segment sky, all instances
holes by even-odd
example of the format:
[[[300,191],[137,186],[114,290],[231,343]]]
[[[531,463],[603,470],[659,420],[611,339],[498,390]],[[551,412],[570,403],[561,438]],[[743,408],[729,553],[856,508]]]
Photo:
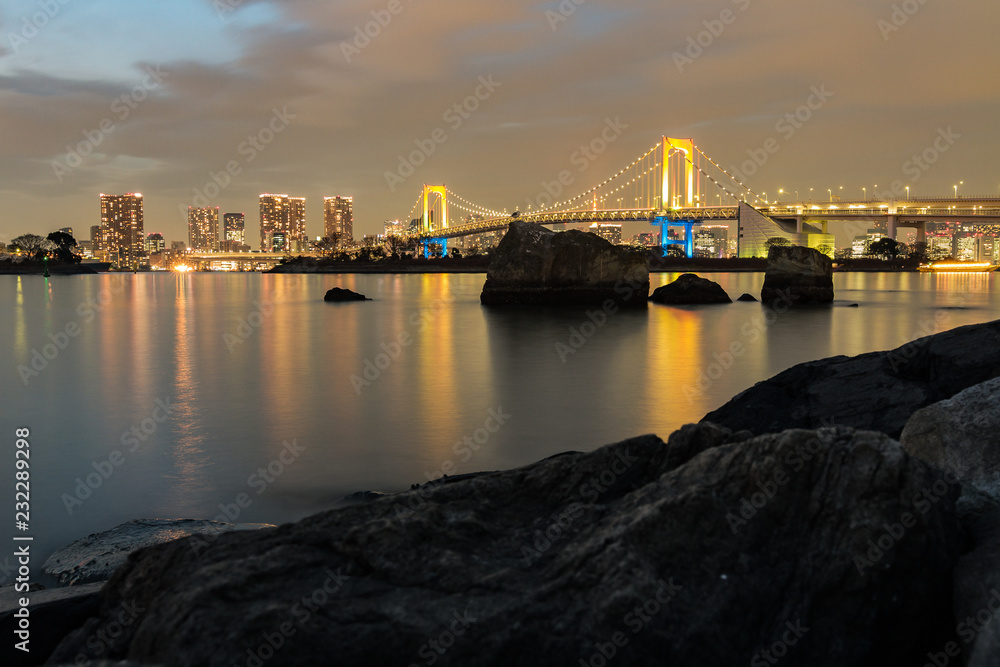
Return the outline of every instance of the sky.
[[[1000,39],[1000,3],[977,0],[611,0],[463,0],[5,0],[0,7],[0,178],[5,204],[0,220],[0,241],[71,225],[82,240],[100,217],[99,194],[143,193],[146,232],[159,231],[169,240],[186,240],[186,208],[193,203],[247,214],[249,239],[255,238],[259,193],[307,197],[307,234],[321,236],[323,196],[354,196],[356,237],[381,232],[384,220],[408,217],[424,183],[440,185],[488,209],[523,209],[566,169],[574,176],[565,193],[574,196],[618,171],[665,136],[689,137],[724,168],[739,169],[754,192],[827,195],[827,188],[860,198],[863,192],[910,185],[912,196],[958,194],[1000,196]],[[612,123],[618,129],[604,151],[583,163],[572,157]]]

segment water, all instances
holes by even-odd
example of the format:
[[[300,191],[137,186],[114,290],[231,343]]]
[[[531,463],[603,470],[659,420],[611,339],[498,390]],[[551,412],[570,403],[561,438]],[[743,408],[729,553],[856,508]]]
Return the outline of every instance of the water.
[[[362,275],[154,274],[51,277],[0,276],[0,342],[5,350],[0,436],[3,443],[4,536],[13,534],[14,428],[31,429],[31,532],[35,537],[35,571],[57,546],[136,517],[215,518],[227,507],[237,521],[281,523],[322,510],[344,495],[359,490],[397,491],[441,474],[516,467],[565,450],[587,450],[645,432],[665,437],[684,423],[693,422],[752,384],[804,360],[892,348],[921,335],[997,317],[996,275],[852,274],[836,274],[836,307],[802,309],[766,321],[760,304],[678,308],[658,306],[591,319],[585,309],[484,309],[478,301],[484,275]],[[734,297],[744,292],[759,294],[762,274],[709,274]],[[326,304],[321,296],[334,285],[354,289],[376,299],[370,303]],[[653,275],[653,288],[675,278],[675,274]]]

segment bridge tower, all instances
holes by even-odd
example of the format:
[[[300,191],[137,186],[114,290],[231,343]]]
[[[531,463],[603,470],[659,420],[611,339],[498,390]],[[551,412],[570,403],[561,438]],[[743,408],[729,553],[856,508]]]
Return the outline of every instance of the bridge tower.
[[[695,196],[694,187],[695,169],[693,164],[694,146],[692,139],[681,139],[662,136],[662,185],[661,214],[653,218],[652,224],[660,228],[661,247],[665,250],[671,245],[683,245],[686,257],[693,257],[693,228],[698,220],[671,219],[667,214],[667,210],[675,208],[689,208],[695,206]],[[675,174],[670,170],[670,151],[680,151],[683,155],[683,178],[681,182],[681,192],[673,193],[671,187]],[[685,231],[684,240],[669,240],[668,231],[671,226],[682,226]]]
[[[661,209],[676,207],[691,207],[695,206],[694,189],[695,170],[693,163],[694,145],[692,139],[680,139],[663,136],[662,161],[662,190]],[[673,175],[669,167],[669,157],[671,150],[680,151],[684,156],[683,183],[681,192],[673,193],[670,188]],[[675,201],[675,197],[681,197],[680,201]]]
[[[423,203],[423,211],[421,225],[421,232],[426,235],[432,233],[430,216],[432,196],[438,195],[441,205],[441,218],[436,226],[438,230],[448,229],[448,216],[447,191],[445,185],[430,185],[424,184],[422,197]],[[430,243],[439,243],[442,247],[443,254],[447,254],[447,239],[441,238],[429,238],[425,236],[424,243],[424,257],[430,257]]]

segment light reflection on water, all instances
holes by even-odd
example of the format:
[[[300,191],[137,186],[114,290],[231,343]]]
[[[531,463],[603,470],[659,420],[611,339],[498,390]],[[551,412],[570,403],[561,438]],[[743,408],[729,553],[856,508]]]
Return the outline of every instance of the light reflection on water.
[[[12,434],[16,425],[32,428],[33,524],[41,553],[81,536],[138,517],[215,517],[242,492],[252,499],[237,520],[283,522],[320,510],[347,493],[363,489],[398,491],[453,462],[458,473],[523,465],[567,449],[585,450],[645,432],[667,436],[680,425],[696,420],[747,387],[803,360],[896,347],[918,335],[997,317],[994,275],[836,274],[837,303],[833,308],[806,308],[768,320],[759,304],[623,310],[604,319],[581,308],[483,308],[478,301],[484,275],[243,275],[239,274],[121,275],[0,278],[0,339],[8,355],[1,433]],[[64,499],[116,449],[126,459],[70,516]],[[18,371],[73,321],[81,330],[26,387]],[[249,476],[266,469],[293,440],[306,450],[263,488],[248,485]],[[455,445],[484,425],[493,408],[512,417],[475,453]],[[707,274],[734,296],[760,293],[761,274]],[[130,452],[122,440],[134,426],[149,425],[158,400],[172,404],[172,414]],[[327,305],[322,294],[334,285],[364,292],[374,302]],[[652,289],[675,278],[676,274],[653,275]]]

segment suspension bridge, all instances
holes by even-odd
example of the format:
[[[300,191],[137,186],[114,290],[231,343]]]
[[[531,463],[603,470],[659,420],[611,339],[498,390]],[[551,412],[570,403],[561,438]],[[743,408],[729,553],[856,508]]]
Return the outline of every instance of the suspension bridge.
[[[736,227],[737,253],[740,257],[766,256],[767,240],[778,236],[798,245],[821,248],[832,247],[833,239],[826,226],[832,221],[853,221],[859,225],[871,223],[884,225],[892,238],[898,227],[916,227],[919,242],[924,240],[926,221],[972,221],[982,223],[1000,221],[1000,197],[941,197],[908,199],[903,199],[865,198],[855,201],[835,200],[831,191],[829,202],[800,201],[770,202],[712,159],[690,139],[664,138],[606,180],[571,198],[557,201],[548,193],[561,188],[549,188],[535,199],[541,205],[517,212],[500,211],[475,204],[442,185],[424,185],[406,219],[419,221],[415,236],[423,243],[426,256],[434,243],[446,250],[449,239],[504,230],[514,219],[547,225],[581,223],[604,224],[631,222],[647,223],[658,229],[662,248],[680,244],[688,258],[694,255],[694,228],[708,223]],[[679,228],[676,235],[669,234],[671,228]],[[454,218],[467,219],[452,225]]]

